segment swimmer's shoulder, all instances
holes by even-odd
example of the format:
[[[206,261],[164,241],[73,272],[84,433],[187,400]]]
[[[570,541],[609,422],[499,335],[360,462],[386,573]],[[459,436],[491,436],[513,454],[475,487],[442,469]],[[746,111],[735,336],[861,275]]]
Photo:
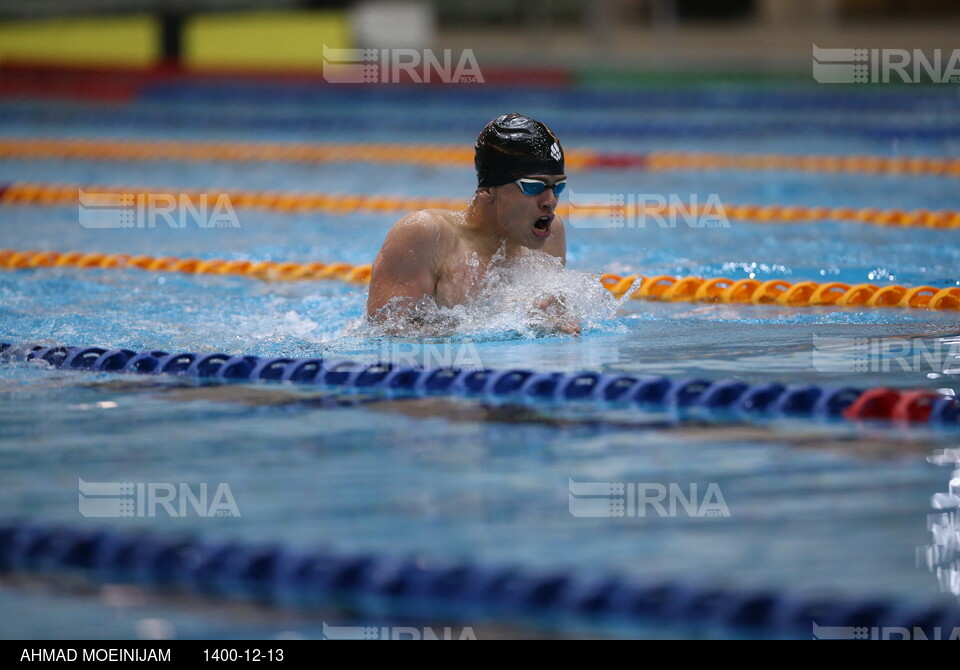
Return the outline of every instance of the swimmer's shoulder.
[[[420,261],[430,259],[430,265],[439,267],[440,259],[457,245],[458,236],[451,218],[452,213],[445,210],[417,210],[404,215],[395,223],[389,232],[378,257],[390,258],[411,257]]]
[[[416,210],[402,216],[393,226],[388,235],[388,241],[404,242],[410,244],[436,243],[445,235],[447,226],[445,221],[431,210]]]
[[[431,247],[445,247],[456,243],[459,237],[457,221],[458,213],[449,210],[437,209],[425,209],[411,212],[398,220],[393,229],[399,233],[411,243],[427,245]]]

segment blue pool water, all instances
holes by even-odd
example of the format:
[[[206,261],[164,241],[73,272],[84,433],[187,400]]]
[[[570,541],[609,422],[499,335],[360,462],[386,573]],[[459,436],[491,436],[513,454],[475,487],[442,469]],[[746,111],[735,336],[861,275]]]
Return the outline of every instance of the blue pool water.
[[[410,556],[688,584],[698,588],[755,589],[862,600],[885,598],[956,608],[957,600],[926,565],[932,495],[947,491],[953,470],[936,462],[936,453],[960,447],[957,429],[766,419],[745,423],[688,424],[659,411],[592,406],[519,408],[475,399],[382,400],[353,405],[319,402],[343,392],[267,384],[211,388],[175,379],[59,371],[32,362],[0,365],[0,504],[6,516],[91,528],[176,534],[401,557]],[[568,276],[530,274],[531,285],[554,282],[587,296],[583,337],[537,337],[515,313],[477,314],[465,333],[448,340],[390,340],[361,327],[366,288],[332,281],[268,283],[250,279],[119,270],[42,269],[0,273],[0,341],[361,360],[411,358],[422,364],[475,364],[495,369],[578,370],[925,389],[956,393],[960,361],[960,316],[955,312],[627,302],[618,306],[601,290],[592,298],[585,276],[605,272],[915,285],[960,286],[960,231],[885,228],[842,222],[758,224],[732,220],[730,228],[568,228]],[[706,85],[648,103],[627,95],[607,101],[609,120],[637,125],[665,122],[701,131],[606,135],[590,129],[596,111],[554,93],[491,88],[476,97],[354,91],[329,101],[235,90],[220,100],[160,88],[102,118],[91,105],[9,100],[0,105],[0,135],[7,137],[84,137],[305,142],[472,143],[478,130],[499,112],[522,111],[556,126],[566,149],[642,152],[661,150],[956,156],[960,147],[951,127],[960,103],[953,93],[924,90],[928,105],[907,105],[898,89],[864,112],[849,91],[828,95],[820,88],[796,86],[788,94],[818,103],[800,115],[787,104],[758,105],[762,88]],[[371,262],[396,214],[294,214],[238,209],[239,229],[89,229],[79,226],[75,207],[0,207],[0,248],[351,263]],[[0,587],[0,637],[321,637],[321,617],[300,612],[249,612],[237,604],[177,598],[113,585],[66,589],[13,576]],[[0,180],[155,186],[166,190],[216,188],[468,198],[475,184],[472,166],[432,168],[412,165],[1,160]],[[724,203],[960,210],[955,177],[718,171],[649,173],[638,170],[570,171],[573,193],[717,194]],[[228,483],[240,517],[88,518],[77,511],[78,481]],[[568,505],[569,481],[718,485],[730,516],[574,517]],[[555,621],[537,628],[538,634],[639,636],[736,635],[730,631],[693,631],[655,623],[609,629]],[[854,355],[817,349],[818,338],[868,338],[897,345],[857,368]],[[502,635],[518,622],[466,619],[478,637]],[[859,119],[894,133],[836,133],[836,127]],[[389,626],[385,613],[359,610],[349,620],[362,625]],[[282,117],[342,119],[327,130],[312,123],[269,124]],[[356,109],[360,119],[388,119],[385,129],[349,128]]]

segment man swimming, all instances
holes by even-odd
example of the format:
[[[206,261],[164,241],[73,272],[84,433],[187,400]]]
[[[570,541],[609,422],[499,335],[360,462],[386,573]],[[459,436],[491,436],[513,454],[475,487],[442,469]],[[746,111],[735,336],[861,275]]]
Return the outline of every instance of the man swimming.
[[[563,223],[555,211],[559,196],[566,184],[563,150],[556,136],[542,123],[518,114],[505,114],[491,121],[480,133],[475,146],[475,165],[479,187],[464,211],[432,209],[408,213],[393,226],[373,264],[367,306],[367,317],[388,326],[390,332],[407,334],[412,331],[433,335],[451,334],[457,326],[449,316],[443,317],[435,307],[449,308],[466,303],[476,297],[492,264],[510,261],[532,253],[547,254],[566,264],[566,244]],[[561,299],[540,297],[531,305],[558,332],[579,334],[579,324],[567,314]]]

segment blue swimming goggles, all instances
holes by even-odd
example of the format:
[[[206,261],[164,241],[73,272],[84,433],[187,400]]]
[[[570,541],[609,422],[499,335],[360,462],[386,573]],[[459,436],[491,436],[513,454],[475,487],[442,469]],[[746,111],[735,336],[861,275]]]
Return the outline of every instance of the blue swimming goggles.
[[[552,188],[555,195],[558,196],[563,192],[567,184],[565,179],[549,187],[545,182],[534,179],[522,178],[515,181],[525,195],[530,196],[534,196],[543,193],[545,189]]]

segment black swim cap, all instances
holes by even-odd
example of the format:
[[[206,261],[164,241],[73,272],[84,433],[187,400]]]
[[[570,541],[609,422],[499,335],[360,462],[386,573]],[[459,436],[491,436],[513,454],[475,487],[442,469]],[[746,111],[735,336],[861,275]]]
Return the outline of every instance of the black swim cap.
[[[480,133],[475,146],[475,164],[479,186],[499,186],[529,175],[555,175],[564,174],[564,160],[563,151],[558,139],[548,127],[542,123],[519,114],[513,113],[500,116],[489,123]]]

